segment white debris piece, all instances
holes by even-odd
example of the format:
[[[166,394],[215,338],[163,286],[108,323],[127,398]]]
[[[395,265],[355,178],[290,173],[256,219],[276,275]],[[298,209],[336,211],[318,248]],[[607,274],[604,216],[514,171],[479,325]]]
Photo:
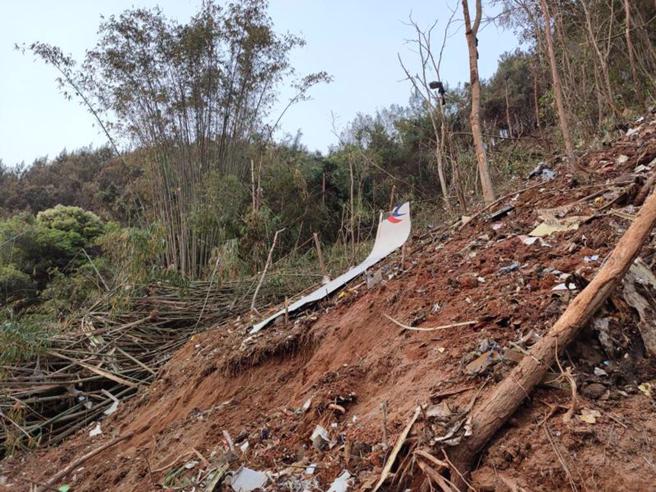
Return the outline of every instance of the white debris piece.
[[[552,288],[552,291],[568,291],[577,290],[576,284],[572,283],[567,284],[563,283],[560,283]]]
[[[310,408],[312,403],[312,399],[310,396],[304,403],[301,408],[302,413],[306,413]]]
[[[266,473],[258,471],[246,467],[242,467],[234,473],[232,477],[231,484],[232,489],[236,492],[250,492],[264,487],[268,480],[268,477]]]
[[[328,445],[330,441],[329,435],[327,431],[323,426],[317,425],[314,430],[310,438],[315,448],[320,450],[325,449]]]
[[[344,470],[341,475],[338,476],[333,482],[327,492],[345,492],[348,490],[351,480],[351,475],[348,470]]]
[[[94,437],[102,434],[102,431],[100,423],[97,423],[95,427],[89,432],[89,436],[92,437]]]

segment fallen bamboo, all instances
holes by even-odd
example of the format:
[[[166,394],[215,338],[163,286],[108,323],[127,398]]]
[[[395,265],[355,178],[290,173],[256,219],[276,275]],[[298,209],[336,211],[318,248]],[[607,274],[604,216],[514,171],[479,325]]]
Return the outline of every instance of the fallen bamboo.
[[[133,436],[133,431],[122,436],[116,438],[104,444],[75,460],[47,480],[42,486],[48,488],[52,486],[58,481],[63,478],[69,473],[83,463],[105,450],[114,445]],[[43,489],[41,488],[37,488],[37,492]]]
[[[269,251],[267,259],[259,281],[257,285],[254,293],[252,299],[250,308],[252,312],[253,311],[257,312],[255,305],[258,294],[266,275],[268,269],[272,261],[272,257],[276,244],[277,238],[280,233],[284,232],[285,228],[277,230],[274,235],[271,247]]]
[[[432,327],[415,327],[404,324],[384,313],[383,314],[387,319],[403,329],[417,331],[437,331],[450,328],[465,326],[473,325],[479,323],[478,321],[474,320],[472,321],[458,322]]]
[[[618,242],[608,259],[602,266],[594,278],[570,304],[565,311],[544,337],[531,348],[529,356],[525,356],[517,366],[480,403],[474,407],[471,416],[472,434],[449,452],[449,457],[461,471],[468,470],[474,458],[501,427],[513,414],[525,398],[529,397],[531,391],[542,379],[557,357],[568,345],[607,299],[631,265],[656,223],[656,192],[652,192],[641,209],[636,218]]]

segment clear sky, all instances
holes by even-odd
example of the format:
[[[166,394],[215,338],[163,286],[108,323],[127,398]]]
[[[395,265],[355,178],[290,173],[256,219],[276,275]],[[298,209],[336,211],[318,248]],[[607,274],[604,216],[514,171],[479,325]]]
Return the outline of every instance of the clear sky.
[[[335,114],[338,129],[344,127],[358,112],[372,113],[391,104],[407,104],[410,92],[409,82],[403,81],[404,76],[397,59],[397,52],[411,64],[416,57],[405,41],[414,34],[407,22],[409,14],[424,27],[439,19],[435,49],[441,44],[441,32],[453,9],[460,6],[460,1],[454,0],[270,0],[270,12],[277,30],[301,34],[308,44],[292,54],[292,62],[300,74],[325,70],[334,77],[333,83],[313,89],[311,101],[304,102],[289,111],[282,122],[279,134],[303,132],[302,142],[311,150],[325,151],[336,139],[332,133],[331,112]],[[93,119],[77,102],[67,101],[57,90],[54,69],[28,55],[23,55],[13,49],[15,43],[42,41],[57,45],[78,59],[95,44],[100,15],[110,15],[134,6],[143,7],[159,5],[166,15],[185,21],[197,8],[201,0],[113,0],[109,2],[97,0],[0,0],[0,158],[5,164],[30,163],[37,157],[54,157],[65,148],[71,150],[87,145],[101,145],[106,141],[94,125]],[[468,60],[461,15],[457,15],[446,49],[441,78],[452,85],[469,79]],[[480,70],[484,78],[494,73],[499,55],[516,47],[517,41],[513,33],[501,30],[491,23],[479,34]],[[485,5],[485,14],[492,15],[497,12]],[[282,89],[281,99],[288,98],[291,92]]]

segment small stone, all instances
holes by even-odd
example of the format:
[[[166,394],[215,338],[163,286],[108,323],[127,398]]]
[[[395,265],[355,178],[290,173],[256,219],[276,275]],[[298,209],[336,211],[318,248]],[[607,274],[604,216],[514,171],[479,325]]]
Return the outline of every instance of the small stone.
[[[587,385],[582,388],[582,394],[587,397],[593,399],[597,399],[604,395],[606,391],[606,387],[602,384],[598,383],[592,383]]]

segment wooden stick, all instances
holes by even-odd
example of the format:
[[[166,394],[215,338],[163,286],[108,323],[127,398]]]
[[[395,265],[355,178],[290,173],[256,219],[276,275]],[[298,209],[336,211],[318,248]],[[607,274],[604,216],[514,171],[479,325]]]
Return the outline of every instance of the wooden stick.
[[[116,438],[104,444],[75,460],[51,477],[44,483],[44,487],[50,487],[64,477],[73,470],[94,456],[124,440],[131,438],[135,432],[131,432]],[[41,489],[37,489],[37,491]]]
[[[275,232],[271,247],[269,251],[266,263],[261,276],[254,292],[250,307],[251,311],[258,312],[255,308],[256,299],[265,277],[268,269],[271,263],[272,259],[273,252],[275,247],[278,235],[286,229],[284,228]]]
[[[409,433],[421,412],[421,407],[418,405],[411,419],[403,430],[399,436],[395,445],[391,452],[383,469],[380,478],[372,492],[375,492],[379,490],[389,475],[394,464],[397,456],[403,445]]]
[[[314,232],[313,235],[315,245],[322,275],[326,279],[330,279],[325,265],[320,243],[317,232]]]
[[[103,377],[113,381],[120,384],[130,387],[137,387],[140,385],[131,381],[130,381],[110,372],[100,368],[84,362],[76,360],[70,357],[64,355],[55,351],[49,351],[48,353],[52,355],[69,361],[86,369]]]
[[[421,331],[436,331],[455,327],[472,325],[479,323],[476,320],[463,322],[459,322],[443,325],[432,327],[413,327],[402,323],[396,320],[387,314],[383,313],[386,318],[395,324],[406,330]]]
[[[465,439],[449,453],[452,461],[462,470],[468,470],[473,459],[515,411],[540,381],[554,362],[557,355],[564,350],[591,318],[597,310],[607,299],[631,265],[656,224],[656,192],[652,192],[641,209],[636,218],[618,242],[614,249],[595,277],[576,297],[546,335],[541,338],[530,350],[531,357],[524,357],[502,382],[497,385],[471,412],[473,435]]]

